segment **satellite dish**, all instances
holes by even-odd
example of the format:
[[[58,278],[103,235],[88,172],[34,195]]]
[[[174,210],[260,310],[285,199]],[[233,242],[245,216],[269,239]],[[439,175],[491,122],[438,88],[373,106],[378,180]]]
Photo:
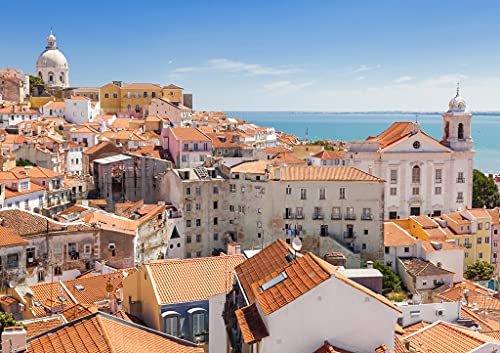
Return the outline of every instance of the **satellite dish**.
[[[295,237],[292,242],[292,248],[297,252],[301,250],[302,246],[302,242],[299,237]]]
[[[128,271],[124,270],[122,273],[122,274],[125,279],[128,275],[129,274]]]
[[[11,281],[9,281],[8,284],[9,288],[13,289],[15,286],[13,282]]]

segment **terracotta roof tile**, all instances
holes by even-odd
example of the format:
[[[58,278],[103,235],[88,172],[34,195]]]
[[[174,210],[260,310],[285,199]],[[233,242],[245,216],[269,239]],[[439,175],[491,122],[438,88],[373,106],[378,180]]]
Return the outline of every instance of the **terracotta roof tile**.
[[[28,167],[18,166],[9,171],[13,173],[20,179],[28,177],[33,178],[47,178],[62,177],[64,174],[45,168],[36,166],[32,166]]]
[[[30,183],[30,189],[28,190],[18,191],[12,190],[8,188],[5,188],[5,200],[22,195],[39,192],[41,191],[45,191],[45,188],[36,184],[32,183]]]
[[[182,140],[183,142],[188,141],[211,141],[210,138],[203,133],[199,130],[193,127],[179,128],[171,127],[171,131],[177,140],[183,139]]]
[[[384,222],[384,246],[391,247],[412,246],[416,244],[416,239],[413,237],[405,230],[396,224],[392,222]]]
[[[469,303],[475,303],[479,309],[500,309],[500,299],[495,297],[493,292],[470,281],[467,280],[460,283],[455,284],[452,288],[446,290],[440,293],[439,296],[450,301],[461,301],[464,297],[464,290],[467,289],[468,291],[468,299]]]
[[[199,348],[194,344],[136,324],[122,320],[107,314],[98,312],[58,327],[44,334],[33,337],[27,341],[28,345],[27,353],[63,353],[67,352],[94,353],[133,353],[152,352],[175,353],[203,353],[203,349]]]
[[[276,166],[300,166],[307,165],[307,162],[305,160],[297,158],[292,152],[288,151],[286,152],[281,152],[276,155],[271,161],[271,165]]]
[[[22,238],[14,229],[6,227],[0,226],[0,247],[12,246],[16,245],[20,245],[28,243],[28,241]]]
[[[33,293],[32,302],[33,304],[31,308],[37,317],[50,315],[50,311],[55,312],[59,312],[75,304],[77,304],[66,291],[63,285],[59,282],[49,282],[45,283],[42,283],[35,285],[29,287]]]
[[[162,88],[169,89],[184,89],[180,87],[173,84],[168,84],[170,85],[164,87]]]
[[[346,156],[344,151],[338,151],[324,150],[317,153],[312,156],[314,158],[318,158],[321,160],[331,160],[342,159]]]
[[[327,341],[325,341],[323,345],[313,352],[316,353],[352,353],[352,352],[335,347]]]
[[[486,335],[464,328],[460,326],[439,321],[405,338],[404,341],[410,342],[410,348],[422,353],[467,353],[477,348],[485,343],[490,342],[500,344],[500,341]]]
[[[30,338],[34,336],[39,335],[55,328],[66,323],[64,317],[59,315],[55,315],[57,316],[38,318],[39,319],[27,320],[22,322],[26,330],[26,338]]]
[[[388,128],[378,135],[374,137],[369,137],[365,140],[371,141],[375,141],[379,142],[381,148],[384,148],[389,145],[399,140],[404,137],[410,136],[414,128],[414,122],[395,122]]]
[[[80,304],[74,304],[74,305],[67,307],[62,311],[61,310],[60,314],[63,315],[68,322],[71,321],[78,319],[98,311],[98,307],[96,306],[91,306]]]
[[[418,258],[399,258],[408,273],[413,276],[429,276],[446,275],[455,274],[452,272],[439,267],[428,261]]]
[[[94,276],[86,278],[81,278],[65,281],[64,284],[68,290],[80,304],[93,305],[97,305],[96,302],[112,299],[110,295],[115,293],[118,289],[122,287],[122,283],[123,275],[121,271],[118,271],[113,273]],[[107,287],[110,283],[113,288],[112,292],[108,294]],[[81,285],[82,290],[77,289],[74,285]]]
[[[127,84],[123,84],[122,89],[147,89],[160,90],[161,88],[162,87],[158,84],[146,83],[129,83]]]
[[[380,182],[384,182],[383,180],[353,167],[337,166],[294,166],[290,167],[284,167],[280,168],[281,175],[280,180],[287,181],[357,181]],[[274,175],[276,178],[276,171],[274,171]]]
[[[199,300],[205,300],[213,296],[227,292],[233,287],[234,268],[245,260],[243,255],[224,255],[222,256],[179,260],[177,259],[152,261],[146,265],[147,269],[150,274],[161,304],[187,302]]]
[[[238,310],[235,312],[241,332],[243,337],[243,341],[247,344],[252,344],[263,339],[264,338],[269,336],[269,333],[261,317],[257,307],[255,303],[251,305]]]
[[[282,239],[278,239],[252,257],[248,259],[236,267],[235,270],[239,281],[244,290],[247,297],[250,303],[253,303],[255,297],[251,287],[252,284],[276,271],[284,269],[290,262],[285,258],[290,252],[289,248]]]

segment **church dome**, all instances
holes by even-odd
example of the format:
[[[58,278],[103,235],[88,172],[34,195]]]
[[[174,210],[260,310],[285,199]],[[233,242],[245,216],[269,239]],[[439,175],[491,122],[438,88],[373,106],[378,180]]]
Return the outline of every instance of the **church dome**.
[[[65,56],[56,48],[47,48],[39,57],[36,63],[36,68],[68,68],[68,62]]]
[[[450,100],[448,105],[450,113],[451,112],[466,112],[466,103],[465,99],[460,96],[459,88],[457,88],[457,92],[455,97],[454,97]]]

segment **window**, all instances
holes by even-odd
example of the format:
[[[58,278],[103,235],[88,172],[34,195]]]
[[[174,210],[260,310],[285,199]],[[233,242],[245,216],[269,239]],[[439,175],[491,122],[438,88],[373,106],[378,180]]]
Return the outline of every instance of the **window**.
[[[414,166],[412,169],[412,183],[420,183],[420,167],[418,166]]]
[[[491,223],[487,222],[485,224],[485,229],[488,230],[490,229],[490,224]]]
[[[8,254],[7,257],[7,261],[6,268],[9,269],[13,269],[18,267],[19,254]]]
[[[458,172],[457,181],[457,183],[465,183],[465,179],[464,174],[463,172]]]
[[[183,151],[188,151],[189,147],[190,146],[186,143],[184,143],[183,147]]]
[[[196,257],[201,257],[202,256],[202,252],[201,251],[197,251],[196,253]]]
[[[458,140],[464,140],[464,127],[463,123],[459,123],[458,128]]]
[[[364,229],[364,235],[368,235],[369,234],[369,230],[368,229]]]
[[[325,188],[320,188],[319,193],[319,199],[321,200],[325,200],[326,196],[325,198],[326,195],[325,194]]]
[[[185,191],[186,195],[191,195],[191,188],[187,187]]]
[[[79,254],[76,243],[68,243],[67,245],[68,255],[70,258],[70,260],[79,260]]]
[[[234,209],[234,205],[229,205],[229,210],[230,212],[234,212],[235,208]]]
[[[467,258],[469,257],[469,253],[468,252],[464,252],[464,257]]]
[[[230,191],[231,193],[235,193],[236,191],[236,185],[234,184],[230,184]]]
[[[200,203],[196,203],[195,207],[197,211],[201,210],[201,204]]]
[[[26,258],[27,266],[31,266],[36,265],[35,262],[35,255],[36,251],[34,247],[30,247],[26,248]]]
[[[148,98],[148,93],[149,92],[145,91],[143,93],[143,98]]]
[[[56,266],[55,268],[54,266],[54,276],[62,276],[62,268],[60,266]]]
[[[495,258],[496,260],[497,256],[497,252],[494,252],[493,254],[493,258]]]
[[[91,244],[85,244],[84,247],[84,254],[90,255],[91,254],[92,246]]]
[[[189,203],[187,204],[186,205],[186,212],[190,212],[191,210],[191,204]]]
[[[201,243],[202,239],[201,234],[197,234],[196,237],[196,241],[197,243]]]
[[[346,219],[352,220],[356,218],[354,212],[354,208],[352,207],[347,207],[347,210]]]
[[[419,141],[415,141],[413,144],[413,148],[415,149],[419,149],[421,146],[421,145]]]
[[[118,98],[118,94],[117,93],[113,93],[113,98],[116,99]]]
[[[218,219],[219,218],[215,217],[213,219],[213,224],[216,225],[218,224]]]
[[[396,211],[393,211],[389,212],[389,219],[397,219],[397,213]]]
[[[214,186],[213,189],[213,194],[218,194],[219,192],[218,186]]]
[[[478,223],[477,226],[478,230],[482,230],[483,226],[482,228],[483,224],[482,223]]]
[[[213,239],[214,241],[218,241],[219,238],[218,233],[214,233],[213,235]]]
[[[457,198],[456,202],[458,203],[462,203],[463,201],[463,192],[458,192],[457,194]]]
[[[413,187],[412,190],[412,195],[419,195],[419,187]]]
[[[201,187],[199,186],[197,186],[195,190],[196,195],[199,196],[201,195]]]
[[[362,243],[362,250],[366,250],[367,246],[366,243]]]
[[[442,191],[441,187],[435,187],[435,195],[441,195],[441,191]]]
[[[427,281],[425,280],[422,281],[422,286],[427,286]]]
[[[42,270],[38,272],[37,274],[38,280],[38,282],[43,282],[45,279],[45,272]]]
[[[435,172],[435,183],[441,183],[442,181],[442,169],[436,169]]]
[[[205,331],[205,314],[203,313],[196,313],[192,315],[193,327],[193,336],[196,336],[201,334]]]
[[[58,256],[62,255],[63,250],[62,246],[63,245],[59,243],[55,243],[52,247],[53,254],[54,256]]]
[[[397,184],[397,177],[398,171],[394,169],[390,170],[390,183],[393,184]]]
[[[218,201],[214,201],[213,204],[213,209],[218,209]]]
[[[192,242],[192,238],[189,234],[187,237],[186,235],[186,243],[190,244]]]
[[[289,186],[287,186],[286,189],[286,195],[291,195],[292,193],[292,188]]]
[[[186,227],[189,228],[191,227],[191,220],[186,220]]]
[[[173,336],[178,336],[178,332],[179,324],[178,316],[169,316],[164,319],[165,321],[165,333],[166,333]]]
[[[391,187],[390,190],[390,195],[392,196],[396,196],[397,194],[397,188],[395,187]]]
[[[341,219],[341,214],[340,207],[333,207],[332,210],[332,215],[331,217],[333,220],[337,220]]]
[[[498,247],[498,241],[494,241],[493,243],[493,247],[496,247],[494,248]]]
[[[404,251],[405,253],[409,253],[410,251],[409,247],[404,247]]]
[[[302,188],[301,191],[301,200],[306,200],[307,198],[307,194],[306,189]]]
[[[483,257],[483,253],[481,252],[479,252],[478,256],[481,260]]]
[[[296,210],[296,215],[295,215],[297,219],[302,219],[304,218],[303,213],[303,208],[301,207],[297,207]]]
[[[385,247],[385,254],[389,254],[390,252],[390,247]]]
[[[196,219],[195,223],[196,225],[196,227],[200,227],[201,225],[201,219]]]
[[[345,199],[345,188],[340,188],[339,191],[339,199]]]
[[[371,208],[363,208],[363,212],[362,217],[363,220],[371,220],[372,218],[371,212]]]
[[[193,144],[193,149],[194,151],[198,151],[198,144],[196,143]]]
[[[489,244],[490,242],[490,238],[491,237],[487,236],[485,238],[485,244]]]

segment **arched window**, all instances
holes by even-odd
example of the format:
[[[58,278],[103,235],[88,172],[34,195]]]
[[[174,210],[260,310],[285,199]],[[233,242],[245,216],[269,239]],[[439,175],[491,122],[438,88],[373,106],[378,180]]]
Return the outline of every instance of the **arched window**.
[[[444,138],[447,139],[449,138],[449,122],[446,122],[445,128],[444,131]]]
[[[131,105],[129,105],[131,104],[127,105],[127,111],[131,111]]]
[[[38,74],[39,78],[43,78],[42,73],[43,72],[38,72]]]
[[[140,112],[140,108],[139,104],[136,104],[135,109],[136,113],[139,113]]]
[[[458,126],[458,139],[460,140],[464,140],[464,127],[463,123],[460,123]]]
[[[54,74],[53,72],[49,72],[48,77],[49,79],[49,83],[54,83]]]
[[[421,171],[419,166],[415,165],[412,169],[412,183],[420,183],[420,176]]]
[[[59,80],[61,83],[64,83],[64,79],[63,75],[60,75]]]

